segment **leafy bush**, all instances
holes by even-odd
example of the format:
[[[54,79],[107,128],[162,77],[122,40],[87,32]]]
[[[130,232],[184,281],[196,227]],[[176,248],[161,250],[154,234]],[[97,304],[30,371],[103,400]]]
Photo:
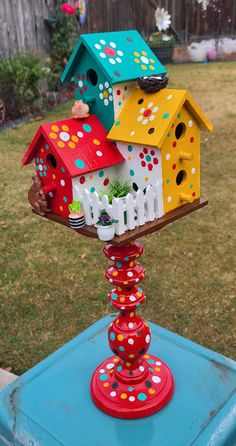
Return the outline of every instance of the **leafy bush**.
[[[40,82],[45,74],[38,54],[33,53],[23,54],[19,53],[14,56],[0,60],[0,98],[5,102],[6,110],[6,118],[12,118],[21,117],[31,113],[39,109],[41,105],[41,99]]]
[[[149,39],[149,46],[152,48],[159,47],[163,47],[174,46],[175,44],[175,39],[173,35],[166,35],[159,32],[154,32],[156,33],[152,33]]]

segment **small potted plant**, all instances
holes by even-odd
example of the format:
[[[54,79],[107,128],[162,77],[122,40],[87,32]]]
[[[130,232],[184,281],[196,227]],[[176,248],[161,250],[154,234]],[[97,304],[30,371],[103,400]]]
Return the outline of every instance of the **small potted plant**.
[[[107,195],[108,197],[109,203],[112,204],[113,197],[114,198],[119,198],[122,200],[124,200],[126,196],[130,193],[132,189],[131,185],[129,181],[125,181],[123,184],[118,176],[112,180],[110,182],[107,192],[105,192],[101,195]],[[127,222],[127,213],[125,210],[124,215],[124,219],[125,225]]]
[[[115,228],[114,223],[118,223],[118,221],[111,218],[105,209],[104,209],[102,210],[101,210],[99,218],[97,223],[96,224],[98,236],[100,240],[104,241],[108,241],[114,238],[115,232]]]
[[[149,38],[149,45],[158,58],[162,63],[168,63],[172,62],[175,43],[175,39],[173,35],[164,34],[162,31],[166,31],[170,27],[171,23],[171,17],[168,13],[164,8],[160,8],[158,7],[155,12],[156,28],[157,26],[158,31],[151,34]]]
[[[73,200],[74,201],[70,204],[69,205],[69,211],[70,211],[69,215],[69,219],[70,227],[74,229],[78,229],[82,227],[86,224],[84,213],[81,210],[81,205],[79,201]]]

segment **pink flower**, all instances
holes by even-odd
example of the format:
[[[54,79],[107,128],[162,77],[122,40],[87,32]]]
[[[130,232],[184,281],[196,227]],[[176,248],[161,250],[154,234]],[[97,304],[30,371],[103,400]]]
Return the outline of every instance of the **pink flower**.
[[[62,12],[66,14],[66,15],[70,15],[70,16],[74,15],[75,11],[75,9],[71,4],[67,3],[63,3],[61,6],[61,8]]]

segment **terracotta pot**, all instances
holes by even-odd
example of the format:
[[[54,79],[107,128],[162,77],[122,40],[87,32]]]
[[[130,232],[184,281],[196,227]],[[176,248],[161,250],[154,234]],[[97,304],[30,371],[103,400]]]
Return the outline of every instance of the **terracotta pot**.
[[[115,235],[115,228],[114,224],[106,226],[96,225],[97,229],[98,236],[100,240],[104,241],[108,241],[113,239]]]
[[[70,213],[69,215],[69,219],[70,227],[74,229],[78,229],[84,226],[86,223],[84,214],[81,212],[79,213]]]

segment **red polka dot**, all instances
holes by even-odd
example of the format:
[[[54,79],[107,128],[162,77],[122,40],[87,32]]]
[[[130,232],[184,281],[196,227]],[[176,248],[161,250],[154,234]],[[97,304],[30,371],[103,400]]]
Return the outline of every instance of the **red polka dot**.
[[[153,157],[155,155],[155,151],[153,150],[152,149],[150,153]]]
[[[148,109],[144,111],[143,116],[145,117],[149,117],[151,114],[152,113],[150,109]]]
[[[174,126],[174,124],[172,124],[171,128],[175,127]]]
[[[122,93],[121,92],[120,90],[117,90],[117,94],[118,96]]]
[[[83,88],[85,92],[87,90],[87,86],[85,86]]]
[[[79,86],[76,84],[74,84],[73,87],[76,88]]]
[[[176,147],[177,144],[175,140],[172,144],[173,147]]]
[[[157,165],[159,161],[157,160],[159,159],[155,158],[154,157],[153,162],[156,166]]]
[[[112,48],[109,47],[105,47],[104,50],[105,54],[110,55],[108,56],[114,57],[116,55],[116,51]]]
[[[144,161],[142,161],[141,164],[144,168],[146,166],[146,162]]]
[[[194,137],[191,137],[190,140],[191,143],[195,142],[194,141]]]
[[[153,167],[151,163],[149,163],[148,166],[148,170],[151,171],[152,171]]]
[[[83,73],[82,78],[84,81],[86,76],[84,74]]]
[[[141,152],[139,155],[139,156],[142,160],[144,158],[144,154]]]
[[[173,164],[172,167],[173,170],[177,169],[176,168],[176,164]]]
[[[80,92],[81,96],[83,94],[83,90],[81,88]]]
[[[106,186],[109,184],[109,179],[107,178],[103,181],[103,185]]]
[[[194,193],[193,191],[192,196],[195,197],[196,195],[195,191]]]
[[[80,181],[81,184],[84,184],[85,182],[85,177],[83,176],[81,176],[79,181]]]
[[[80,78],[80,74],[77,74],[77,78],[81,79]]]
[[[144,154],[147,154],[148,153],[148,149],[146,148],[144,148],[143,151]]]

